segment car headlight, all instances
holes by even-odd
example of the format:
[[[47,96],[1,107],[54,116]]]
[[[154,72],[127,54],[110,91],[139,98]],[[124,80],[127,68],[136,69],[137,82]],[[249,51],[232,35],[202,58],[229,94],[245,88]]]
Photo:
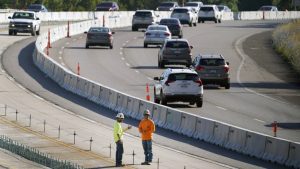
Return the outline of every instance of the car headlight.
[[[15,27],[15,24],[11,22],[9,24],[10,27]]]
[[[30,26],[32,25],[28,25],[28,28],[32,27]]]

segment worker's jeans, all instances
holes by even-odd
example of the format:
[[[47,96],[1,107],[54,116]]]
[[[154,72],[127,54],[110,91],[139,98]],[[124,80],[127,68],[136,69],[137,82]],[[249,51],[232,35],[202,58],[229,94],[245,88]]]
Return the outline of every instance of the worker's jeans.
[[[153,155],[152,152],[152,140],[143,140],[142,143],[144,151],[145,157],[145,162],[152,162]]]
[[[122,156],[124,151],[123,147],[123,143],[121,141],[117,141],[119,142],[116,142],[116,166],[123,164],[122,163]]]

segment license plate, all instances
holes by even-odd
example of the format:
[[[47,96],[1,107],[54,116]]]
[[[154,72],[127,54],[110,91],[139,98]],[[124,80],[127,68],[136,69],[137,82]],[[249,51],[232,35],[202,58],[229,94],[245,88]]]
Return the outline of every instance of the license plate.
[[[182,53],[179,51],[174,51],[175,55],[176,54]]]
[[[216,73],[216,70],[210,70],[210,73]]]
[[[181,88],[187,88],[189,86],[187,85],[181,85]]]

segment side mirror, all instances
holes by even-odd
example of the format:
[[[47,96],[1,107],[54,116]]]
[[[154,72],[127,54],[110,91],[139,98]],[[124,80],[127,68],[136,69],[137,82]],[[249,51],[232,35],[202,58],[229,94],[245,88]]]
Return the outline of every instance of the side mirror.
[[[85,31],[84,34],[87,34],[87,31]]]
[[[146,32],[146,30],[142,30],[142,32]]]
[[[229,62],[226,62],[227,65],[229,65]]]
[[[9,15],[8,19],[12,19],[11,15],[10,17]]]
[[[193,46],[190,46],[191,49],[193,49]]]
[[[153,79],[157,81],[161,80],[158,78],[160,77],[154,77]]]

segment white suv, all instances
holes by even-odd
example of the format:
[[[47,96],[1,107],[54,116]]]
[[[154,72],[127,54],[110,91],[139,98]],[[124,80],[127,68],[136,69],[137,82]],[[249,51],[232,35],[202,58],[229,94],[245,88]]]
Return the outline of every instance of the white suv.
[[[199,13],[198,14],[198,23],[202,22],[203,24],[206,21],[215,21],[215,23],[221,23],[221,19],[222,17],[221,13],[216,5],[203,5],[200,9]]]
[[[173,69],[169,68],[164,71],[160,77],[154,77],[154,81],[155,80],[159,81],[154,85],[154,102],[156,103],[160,103],[166,106],[168,102],[175,102],[180,101],[185,102],[189,102],[190,105],[196,104],[197,107],[202,107],[203,103],[203,85],[198,75],[194,70],[188,69]]]
[[[198,15],[197,17],[197,12],[194,8],[188,7],[178,7],[174,9],[171,14],[171,18],[175,18],[180,19],[178,20],[182,23],[180,24],[189,24],[190,27],[195,26],[197,25]]]
[[[132,21],[132,31],[138,31],[139,28],[143,28],[146,29],[149,25],[153,25],[156,24],[158,15],[155,15],[153,10],[137,10],[133,16]]]

